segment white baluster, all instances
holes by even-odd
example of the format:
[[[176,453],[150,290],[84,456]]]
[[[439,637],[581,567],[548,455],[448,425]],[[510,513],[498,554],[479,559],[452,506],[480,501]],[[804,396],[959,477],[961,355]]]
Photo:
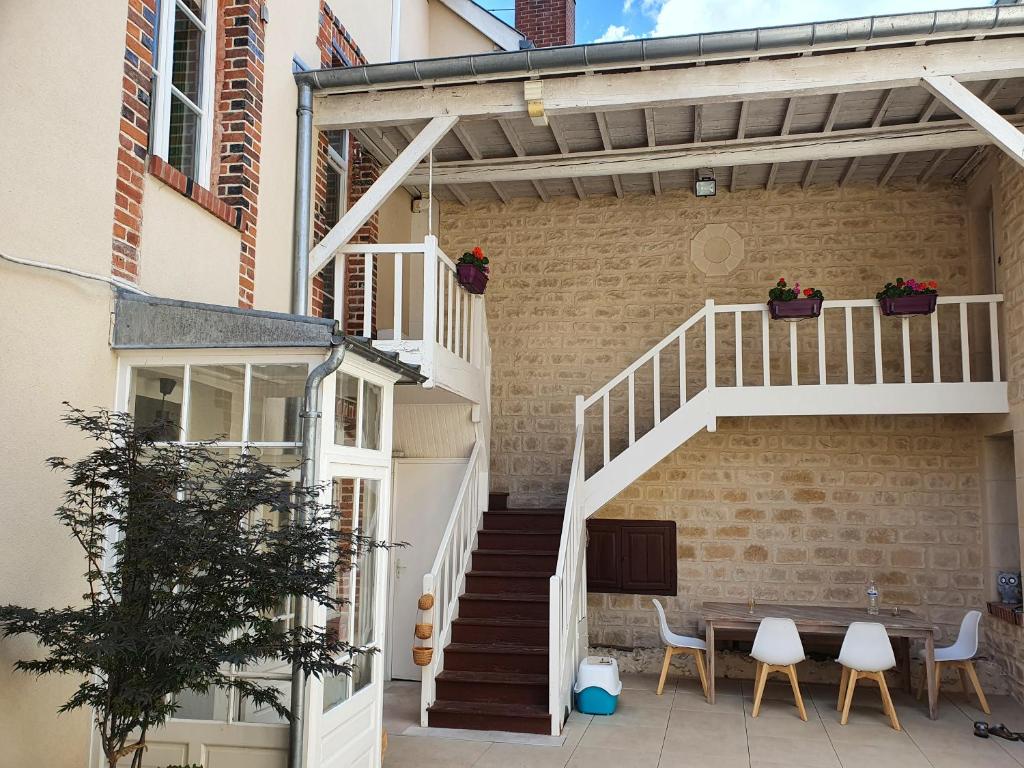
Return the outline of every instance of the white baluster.
[[[959,313],[961,344],[961,357],[963,378],[963,382],[967,383],[971,381],[969,343],[969,333],[967,321],[967,304],[962,301],[959,305]]]
[[[762,337],[763,383],[765,387],[771,386],[771,380],[770,337],[769,328],[770,320],[768,310],[763,310],[761,314]]]
[[[852,307],[848,306],[845,309],[845,334],[846,352],[847,380],[848,384],[855,384],[854,356],[853,331],[853,326]]]
[[[911,360],[910,344],[909,321],[909,316],[904,316],[901,323],[903,363],[904,375],[904,383],[912,383]]]
[[[393,339],[399,342],[402,338],[403,288],[403,253],[394,253],[394,319],[393,323],[394,333]]]
[[[938,316],[937,310],[930,315],[930,338],[933,375],[933,382],[937,383],[941,382],[940,350]]]
[[[873,330],[873,338],[875,373],[876,383],[883,383],[884,379],[884,373],[882,361],[881,331],[880,322],[880,309],[877,305],[872,308]]]
[[[628,399],[628,437],[629,445],[634,445],[636,435],[635,426],[635,389],[634,374],[631,372],[628,377],[627,383]]]
[[[436,254],[436,238],[432,236],[427,236],[422,260],[424,293],[423,308],[423,333],[424,347],[428,343],[437,341],[437,335],[439,330],[438,315],[440,305],[438,289],[438,260]]]
[[[660,370],[660,351],[654,354],[653,361],[653,396],[654,418],[654,425],[657,426],[661,421],[661,393]]]
[[[685,330],[678,336],[679,356],[679,402],[681,408],[687,399],[686,362]]]
[[[455,316],[454,320],[455,338],[452,351],[456,356],[460,356],[463,338],[462,315],[462,306],[464,298],[464,290],[460,288],[455,291]]]
[[[989,302],[989,321],[990,333],[992,381],[997,382],[1001,380],[1000,357],[999,337],[997,305],[996,302]]]
[[[602,400],[603,422],[603,450],[604,464],[607,465],[610,461],[610,425],[609,427],[610,413],[609,394],[607,391],[603,396]]]
[[[736,375],[736,387],[743,387],[743,361],[742,338],[742,312],[735,312],[735,343],[736,351],[735,355]]]
[[[446,335],[445,348],[454,352],[453,337],[454,304],[455,296],[453,272],[445,265],[445,272],[447,276],[447,296]]]
[[[372,335],[373,271],[374,253],[366,253],[364,261],[364,284],[363,307],[363,336],[369,339]]]
[[[791,385],[795,386],[799,384],[798,373],[797,331],[796,323],[794,322],[789,324],[790,348]]]
[[[706,389],[714,389],[717,383],[716,368],[716,351],[715,304],[712,299],[708,299],[705,304],[706,364]]]
[[[817,318],[816,328],[817,332],[818,362],[819,384],[823,385],[827,383],[826,350],[826,346],[824,316],[824,308]]]

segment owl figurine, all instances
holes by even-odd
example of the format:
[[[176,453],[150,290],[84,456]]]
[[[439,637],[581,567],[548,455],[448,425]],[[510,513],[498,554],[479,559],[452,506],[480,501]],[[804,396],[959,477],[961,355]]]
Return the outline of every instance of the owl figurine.
[[[997,582],[997,587],[1000,599],[1004,603],[1015,605],[1022,605],[1021,571],[1012,572],[1007,571],[998,573]]]

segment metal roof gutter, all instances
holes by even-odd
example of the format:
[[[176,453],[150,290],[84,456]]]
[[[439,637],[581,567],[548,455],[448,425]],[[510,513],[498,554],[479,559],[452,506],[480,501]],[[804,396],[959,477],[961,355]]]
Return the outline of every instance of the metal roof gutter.
[[[919,39],[1017,33],[1024,34],[1024,5],[999,6],[868,17],[853,19],[733,31],[491,53],[301,72],[295,75],[297,81],[319,89],[335,88],[357,91],[410,86],[432,81],[473,81],[560,72],[651,65],[715,58],[740,58],[777,53],[892,43]]]

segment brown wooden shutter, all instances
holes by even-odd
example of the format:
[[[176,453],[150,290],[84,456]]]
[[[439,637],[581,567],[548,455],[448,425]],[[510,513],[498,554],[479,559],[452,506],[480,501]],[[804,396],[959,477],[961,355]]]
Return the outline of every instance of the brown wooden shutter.
[[[589,592],[667,595],[675,595],[677,591],[676,546],[676,526],[673,521],[599,520],[588,520],[587,576]]]

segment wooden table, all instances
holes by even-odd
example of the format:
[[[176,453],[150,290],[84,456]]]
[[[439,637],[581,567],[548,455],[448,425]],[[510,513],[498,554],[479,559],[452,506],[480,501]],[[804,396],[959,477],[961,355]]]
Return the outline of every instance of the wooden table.
[[[762,619],[768,617],[790,618],[795,622],[800,633],[808,635],[844,635],[849,625],[856,621],[883,623],[891,639],[898,640],[899,659],[898,664],[905,688],[910,691],[910,640],[924,639],[929,718],[937,719],[937,692],[934,653],[934,625],[910,611],[900,610],[898,615],[893,615],[890,609],[882,609],[879,615],[871,615],[864,609],[803,605],[755,604],[752,613],[746,603],[704,602],[702,608],[702,617],[706,625],[708,700],[713,705],[715,701],[715,630],[739,630],[754,633]]]

